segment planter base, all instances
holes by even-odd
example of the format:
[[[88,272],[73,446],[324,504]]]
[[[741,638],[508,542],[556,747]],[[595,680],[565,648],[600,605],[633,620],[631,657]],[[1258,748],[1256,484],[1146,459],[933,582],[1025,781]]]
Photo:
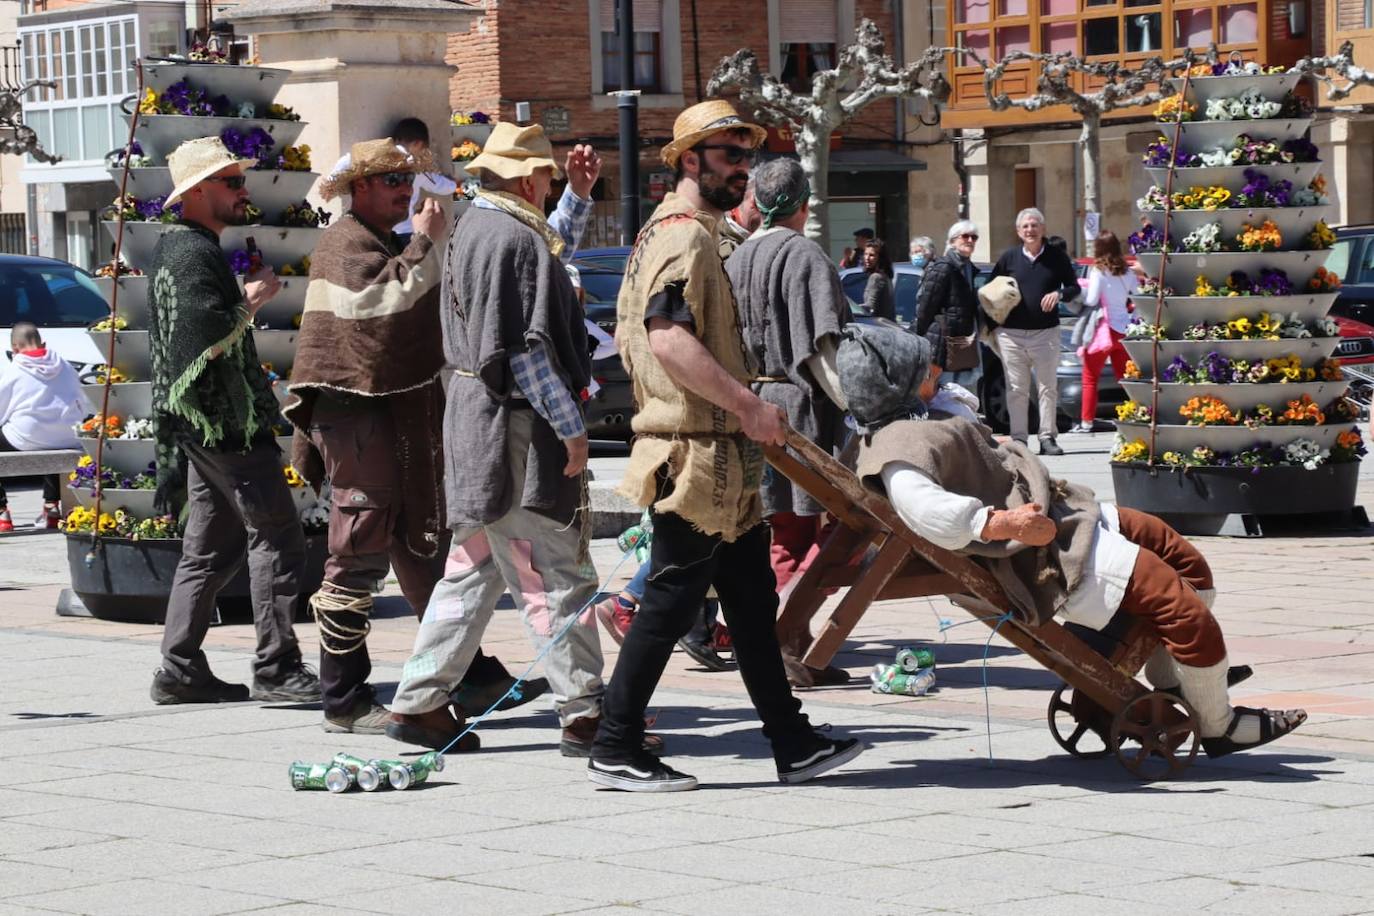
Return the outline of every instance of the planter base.
[[[1370,524],[1363,508],[1354,504],[1360,465],[1353,463],[1326,465],[1313,471],[1292,467],[1262,468],[1256,471],[1240,468],[1169,468],[1127,464],[1111,465],[1117,505],[1159,516],[1184,535],[1257,536],[1297,530],[1359,530]]]
[[[90,536],[67,536],[67,544],[71,589],[64,590],[57,603],[56,612],[59,616],[83,616],[127,622],[163,624],[173,576],[181,555],[181,539],[135,541],[119,539],[101,539],[98,550],[93,551]],[[249,586],[246,564],[242,564],[229,584],[219,592],[215,623],[251,621],[251,609],[247,602]],[[321,584],[327,551],[327,534],[306,536],[306,562],[302,577],[296,615],[298,621],[308,614],[306,600]]]

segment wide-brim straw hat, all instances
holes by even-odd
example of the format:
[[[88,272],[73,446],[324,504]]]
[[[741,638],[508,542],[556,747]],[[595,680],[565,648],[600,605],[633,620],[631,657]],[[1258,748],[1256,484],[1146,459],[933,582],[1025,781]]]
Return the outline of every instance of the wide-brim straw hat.
[[[481,154],[463,165],[466,171],[480,178],[481,173],[488,172],[501,179],[512,179],[529,176],[539,168],[550,167],[554,178],[561,178],[564,174],[554,158],[553,148],[541,125],[520,126],[510,122],[501,122],[496,124],[483,146]]]
[[[1001,276],[993,279],[979,289],[978,294],[983,311],[999,324],[1004,323],[1012,310],[1021,302],[1021,295],[1016,280],[1009,276]]]
[[[354,143],[350,148],[347,165],[337,169],[320,183],[319,190],[322,199],[329,200],[350,192],[351,182],[368,176],[396,172],[423,172],[433,169],[433,160],[427,150],[415,155],[388,137]]]
[[[724,131],[740,130],[747,131],[753,136],[752,148],[760,147],[768,135],[764,128],[743,120],[730,102],[722,99],[711,99],[686,108],[675,120],[673,130],[673,140],[663,147],[661,153],[663,162],[671,168],[676,168],[681,154],[714,134]]]
[[[229,166],[236,165],[246,168],[256,165],[256,160],[235,158],[218,136],[212,136],[187,141],[178,146],[168,157],[168,165],[174,187],[164,202],[165,207],[175,203],[191,188]]]

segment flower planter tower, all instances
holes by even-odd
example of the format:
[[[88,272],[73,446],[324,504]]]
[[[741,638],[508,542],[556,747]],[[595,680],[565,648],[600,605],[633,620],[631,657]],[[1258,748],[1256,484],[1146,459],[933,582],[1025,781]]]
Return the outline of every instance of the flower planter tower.
[[[176,217],[161,204],[174,186],[165,159],[182,141],[220,135],[233,152],[246,160],[248,189],[257,223],[225,230],[220,242],[241,275],[246,268],[246,240],[253,238],[264,261],[282,277],[282,290],[254,316],[254,337],[261,358],[279,378],[273,388],[283,399],[295,352],[296,331],[304,305],[309,256],[319,238],[321,216],[304,202],[319,176],[310,170],[308,147],[291,147],[306,125],[272,101],[289,74],[287,70],[209,62],[144,62],[145,86],[125,199],[114,202],[105,225],[112,240],[117,236],[117,212],[123,211],[122,266],[103,268],[97,281],[109,301],[118,284],[114,315],[89,332],[99,352],[107,355],[114,335],[105,437],[101,456],[101,520],[92,518],[99,426],[104,418],[91,422],[80,440],[87,453],[72,489],[87,524],[68,532],[68,556],[75,602],[64,598],[58,612],[161,623],[182,543],[168,524],[154,520],[152,478],[155,444],[151,436],[152,393],[149,342],[149,269],[155,246]],[[308,564],[300,586],[305,596],[321,581],[325,551],[323,535],[307,537]],[[292,492],[304,519],[317,526],[316,495],[296,479]],[[220,598],[245,599],[248,593],[246,572],[242,568]],[[289,461],[290,428],[278,418],[283,466]],[[105,384],[90,384],[85,391],[97,408],[106,396]],[[123,172],[122,160],[109,169],[117,185]],[[90,525],[101,528],[98,540],[93,540]]]
[[[1125,344],[1132,360],[1123,385],[1131,401],[1121,406],[1111,470],[1118,504],[1164,517],[1185,533],[1259,535],[1266,517],[1302,515],[1326,524],[1364,523],[1363,511],[1354,505],[1359,461],[1364,449],[1357,426],[1358,408],[1344,396],[1348,385],[1332,355],[1339,343],[1338,326],[1328,318],[1339,283],[1323,268],[1333,237],[1324,220],[1335,211],[1326,196],[1316,147],[1306,139],[1313,118],[1295,92],[1301,73],[1262,73],[1259,67],[1232,62],[1198,67],[1187,80],[1174,80],[1181,94],[1160,104],[1160,140],[1146,151],[1146,168],[1156,184],[1139,202],[1143,228],[1131,237],[1131,247],[1152,280],[1134,298],[1136,317]]]

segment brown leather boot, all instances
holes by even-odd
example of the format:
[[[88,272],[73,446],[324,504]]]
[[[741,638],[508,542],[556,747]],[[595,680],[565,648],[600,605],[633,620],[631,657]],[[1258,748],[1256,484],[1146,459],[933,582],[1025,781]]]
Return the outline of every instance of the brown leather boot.
[[[466,721],[454,717],[447,704],[426,713],[411,715],[393,713],[385,729],[386,736],[400,742],[453,753],[474,751],[480,747],[480,740],[476,733],[468,733],[450,747],[451,743],[462,733]]]

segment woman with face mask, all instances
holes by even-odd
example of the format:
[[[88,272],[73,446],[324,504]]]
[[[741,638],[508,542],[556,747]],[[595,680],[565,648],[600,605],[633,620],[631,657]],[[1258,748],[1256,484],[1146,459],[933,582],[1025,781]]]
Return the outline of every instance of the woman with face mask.
[[[925,267],[935,258],[934,241],[928,236],[916,236],[911,239],[909,247],[910,262],[917,270],[918,275],[923,274]]]

